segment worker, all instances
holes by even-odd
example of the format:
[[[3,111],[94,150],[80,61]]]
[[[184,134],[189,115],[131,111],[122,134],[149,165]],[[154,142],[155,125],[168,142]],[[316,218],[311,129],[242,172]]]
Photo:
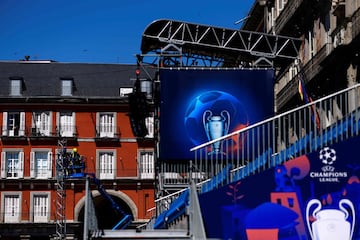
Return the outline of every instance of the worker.
[[[79,153],[78,152],[77,148],[73,148],[73,151],[72,158],[75,169],[74,169],[75,171],[73,172],[77,172],[77,173],[82,171],[82,159]]]
[[[73,148],[73,153],[72,157],[75,159],[79,157],[80,156],[77,150],[77,148]]]

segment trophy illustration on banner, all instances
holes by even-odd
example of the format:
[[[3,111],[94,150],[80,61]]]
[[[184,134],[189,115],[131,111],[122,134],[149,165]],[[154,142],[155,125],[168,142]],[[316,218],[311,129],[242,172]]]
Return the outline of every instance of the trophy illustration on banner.
[[[203,114],[203,124],[208,140],[211,141],[219,138],[226,135],[227,134],[229,130],[230,120],[230,116],[229,112],[225,110],[221,111],[220,116],[218,115],[213,115],[212,111],[208,110],[206,110]],[[217,141],[212,144],[212,151],[207,154],[213,154],[226,154],[225,153],[221,151],[221,141]]]
[[[307,205],[306,211],[307,225],[312,240],[352,240],[354,230],[355,222],[355,212],[354,207],[351,201],[347,199],[343,199],[339,201],[339,206],[340,210],[336,209],[325,209],[321,210],[321,202],[316,199],[311,199]],[[309,215],[309,211],[312,205],[317,205],[312,214],[312,218],[317,219],[312,223],[310,228]],[[348,205],[351,210],[352,214],[352,224],[346,220],[350,216],[346,208],[345,210],[344,204]]]

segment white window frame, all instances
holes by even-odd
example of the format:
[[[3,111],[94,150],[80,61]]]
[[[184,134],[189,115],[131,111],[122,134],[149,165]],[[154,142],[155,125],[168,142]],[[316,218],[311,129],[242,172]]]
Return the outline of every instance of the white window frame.
[[[116,175],[116,150],[112,149],[103,149],[99,150],[96,150],[97,158],[97,163],[98,175],[99,179],[115,179]]]
[[[23,149],[19,149],[15,148],[14,149],[8,148],[9,149],[4,149],[1,153],[1,165],[0,169],[1,173],[1,178],[12,179],[16,179],[23,178],[24,176],[24,154]],[[17,154],[17,158],[11,159],[11,161],[9,161],[8,157],[10,153]]]
[[[145,137],[146,138],[153,138],[154,136],[154,116],[152,115],[150,116],[145,119],[145,123],[148,133]]]
[[[53,163],[53,154],[51,150],[52,149],[46,149],[40,148],[38,149],[32,149],[30,153],[30,177],[32,178],[43,179],[52,178],[53,174],[53,169],[52,171]],[[36,153],[42,153],[47,156],[46,157],[46,158],[41,159],[37,159],[36,155],[38,154]]]
[[[289,71],[289,81],[293,79],[298,73],[298,68],[296,63],[295,62],[290,66]]]
[[[71,79],[62,79],[61,82],[61,96],[72,96],[73,94],[73,80]]]
[[[281,12],[284,8],[287,2],[287,0],[279,0],[275,1],[277,2],[277,16],[279,16]]]
[[[35,128],[36,132],[36,134],[38,134],[42,136],[51,136],[52,126],[52,112],[50,111],[40,111],[38,112],[33,112],[32,117],[32,128]]]
[[[49,192],[31,192],[30,195],[31,199],[30,200],[31,207],[30,208],[32,222],[48,222],[50,219],[50,196],[51,196]]]
[[[273,29],[272,32],[276,31],[275,30],[274,31],[276,19],[275,8],[273,7],[271,7],[271,13],[270,26],[269,30],[272,29]]]
[[[155,155],[153,150],[140,150],[138,151],[139,167],[138,165],[140,179],[154,179],[155,177],[155,166],[154,155]]]
[[[308,33],[308,48],[309,54],[308,59],[310,60],[316,53],[316,41],[314,32],[311,29]]]
[[[3,112],[3,118],[2,135],[5,136],[25,136],[25,112],[14,111],[11,111],[7,112]],[[20,115],[17,118],[16,115]]]
[[[2,214],[4,224],[5,223],[17,223],[21,221],[21,208],[22,196],[21,192],[2,192],[1,196],[1,200],[3,212],[3,216]],[[9,199],[13,196],[13,200]]]
[[[22,94],[22,80],[20,79],[10,79],[10,96],[21,96]]]
[[[58,130],[61,137],[73,137],[75,132],[75,112],[67,111],[63,111],[57,113]]]
[[[112,138],[115,137],[116,123],[116,112],[98,112],[97,115],[97,122],[99,137],[108,137]]]

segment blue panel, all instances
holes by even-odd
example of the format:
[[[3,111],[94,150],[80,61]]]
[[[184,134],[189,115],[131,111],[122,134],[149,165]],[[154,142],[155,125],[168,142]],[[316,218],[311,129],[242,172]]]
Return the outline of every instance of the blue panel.
[[[189,190],[186,190],[172,203],[166,215],[166,222],[169,223],[170,223],[185,213],[186,209],[187,205],[188,207]]]
[[[167,224],[171,223],[186,212],[186,208],[189,204],[189,191],[188,189],[183,192],[183,193],[179,195],[177,199],[173,201],[169,207],[169,209],[161,213],[157,218],[154,225],[154,229],[163,229],[167,228]]]
[[[163,212],[157,217],[154,225],[154,229],[164,229],[166,228],[166,224],[165,219],[167,212],[165,211]]]

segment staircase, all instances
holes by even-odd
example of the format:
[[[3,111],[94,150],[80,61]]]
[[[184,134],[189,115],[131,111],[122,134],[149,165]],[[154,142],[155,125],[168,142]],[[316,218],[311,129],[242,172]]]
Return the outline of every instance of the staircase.
[[[227,181],[223,181],[223,185],[227,184],[253,174],[259,173],[289,160],[320,149],[328,145],[346,140],[352,137],[359,135],[360,125],[360,84],[358,84],[310,103],[284,113],[279,114],[274,117],[252,125],[212,141],[203,144],[192,149],[194,156],[193,164],[196,166],[202,166],[209,162],[224,166],[231,164],[231,177],[227,178]],[[222,154],[214,155],[208,154],[209,149],[215,142],[220,142],[222,146],[222,150],[228,153],[226,155]],[[219,172],[210,171],[205,174],[212,177]]]

